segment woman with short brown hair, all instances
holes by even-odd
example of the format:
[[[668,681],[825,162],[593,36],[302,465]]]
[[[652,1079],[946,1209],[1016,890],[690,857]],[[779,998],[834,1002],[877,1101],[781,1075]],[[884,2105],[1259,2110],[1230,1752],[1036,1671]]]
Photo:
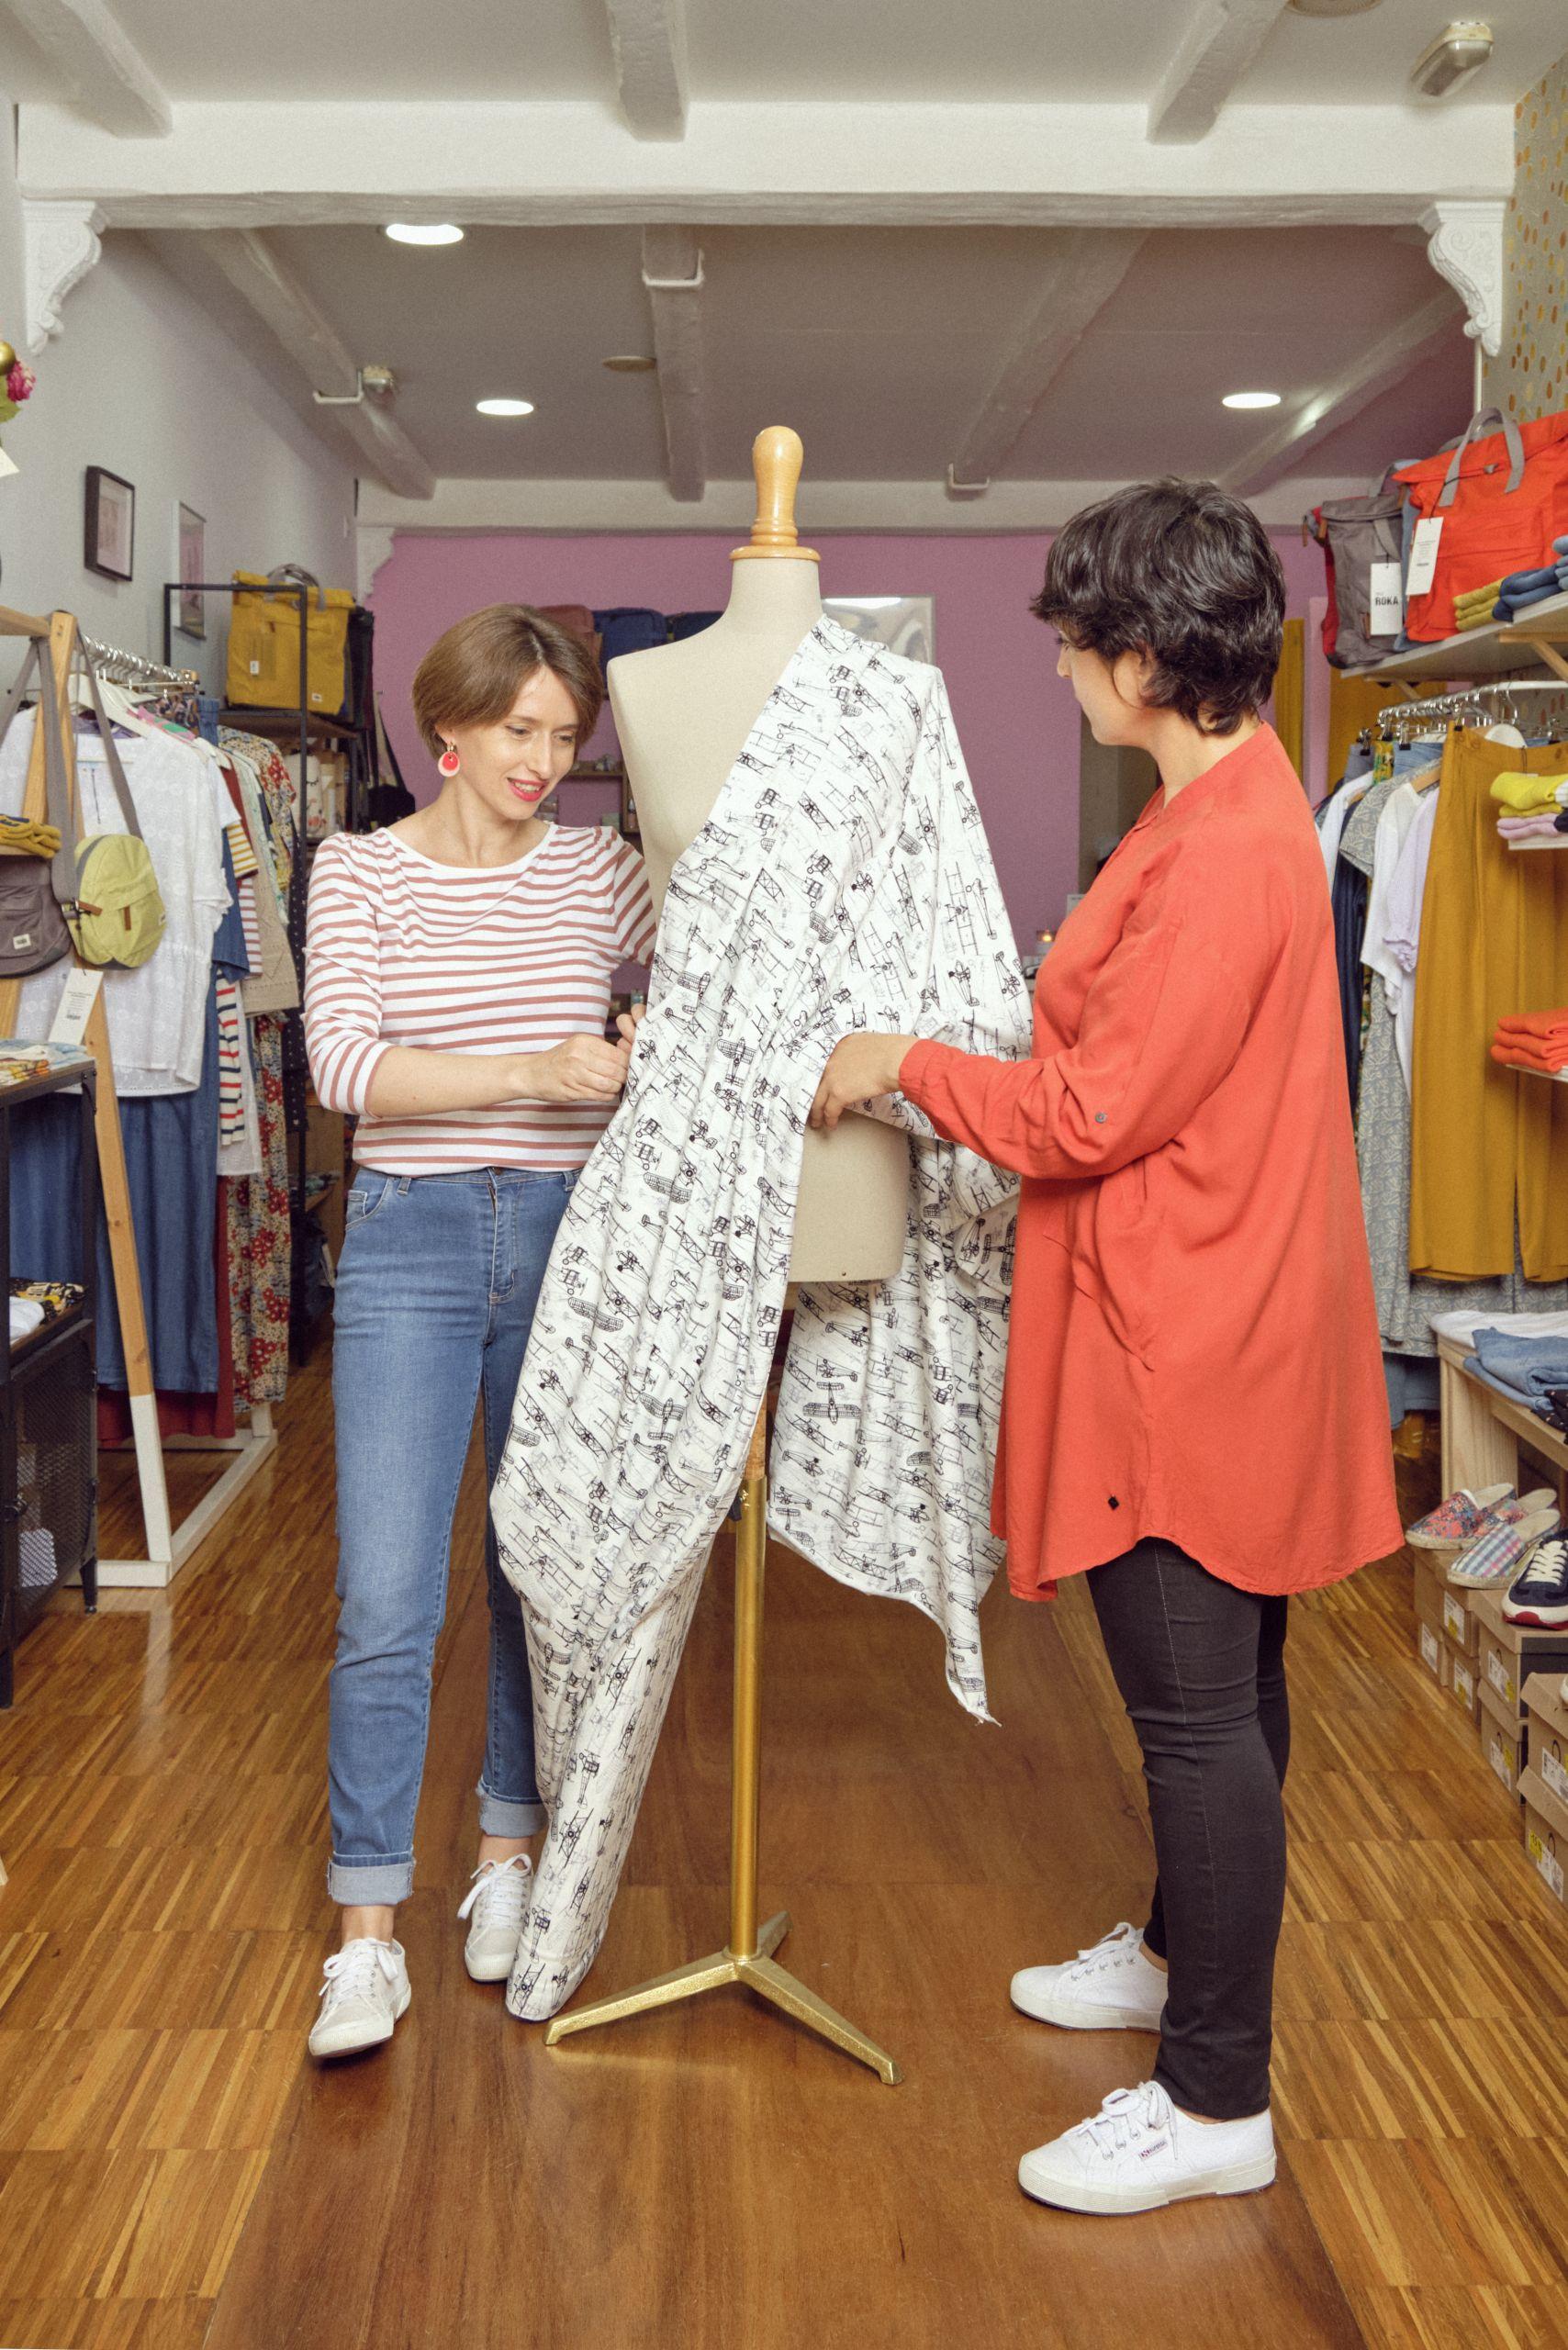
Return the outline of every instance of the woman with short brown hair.
[[[461,621],[431,649],[413,681],[414,714],[443,778],[437,799],[384,832],[329,838],[318,852],[310,886],[305,1015],[311,1069],[321,1102],[359,1120],[335,1304],[334,1357],[340,1620],[330,1697],[330,1894],[343,1908],[342,1948],[328,1963],[311,2053],[341,2056],[387,2040],[410,1995],[393,1914],[413,1882],[413,1841],[456,1494],[480,1401],[488,1476],[497,1470],[544,1267],[576,1175],[613,1112],[630,1058],[631,1023],[614,1045],[605,1038],[612,972],[652,953],[654,916],[640,857],[613,832],[548,823],[540,811],[597,723],[604,691],[593,649],[528,607],[497,604]],[[525,1903],[529,1839],[544,1826],[534,1774],[532,1688],[519,1600],[500,1572],[486,1520],[491,1650],[476,1882],[459,1914],[471,1919],[465,1960],[476,1980],[510,1975]]]

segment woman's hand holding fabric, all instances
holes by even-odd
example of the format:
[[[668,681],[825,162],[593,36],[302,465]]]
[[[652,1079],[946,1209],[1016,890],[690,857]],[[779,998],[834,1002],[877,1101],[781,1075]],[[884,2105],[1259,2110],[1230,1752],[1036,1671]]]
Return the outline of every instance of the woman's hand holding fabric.
[[[818,1130],[833,1132],[845,1111],[897,1090],[903,1059],[917,1040],[910,1036],[857,1032],[840,1040],[828,1059],[808,1118],[811,1125]]]
[[[519,1090],[524,1098],[554,1102],[612,1101],[624,1088],[631,1055],[630,1042],[613,1044],[598,1035],[576,1035],[547,1052],[525,1058],[526,1083]]]

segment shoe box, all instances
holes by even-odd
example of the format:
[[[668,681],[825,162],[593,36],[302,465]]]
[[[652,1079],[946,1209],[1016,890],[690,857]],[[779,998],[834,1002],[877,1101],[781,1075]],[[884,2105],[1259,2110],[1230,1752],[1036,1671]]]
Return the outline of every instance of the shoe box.
[[[1536,1672],[1527,1681],[1524,1687],[1531,1769],[1560,1805],[1568,1807],[1568,1704],[1564,1703],[1561,1674]]]
[[[1477,1712],[1479,1627],[1475,1624],[1473,1609],[1447,1587],[1439,1567],[1422,1554],[1415,1561],[1414,1592],[1417,1622],[1416,1641],[1417,1656],[1443,1692],[1450,1697],[1467,1719],[1474,1722]]]
[[[1442,1628],[1450,1644],[1464,1657],[1473,1660],[1479,1658],[1480,1623],[1473,1604],[1479,1594],[1472,1590],[1450,1585],[1443,1577],[1447,1561],[1439,1560],[1439,1572],[1441,1589]],[[1457,1561],[1464,1553],[1456,1551],[1451,1558]]]
[[[1416,1619],[1416,1653],[1440,1689],[1450,1686],[1451,1645],[1445,1639],[1443,1608],[1444,1586],[1440,1576],[1423,1555],[1416,1556],[1414,1572],[1414,1601]]]
[[[1551,1791],[1533,1767],[1527,1767],[1521,1777],[1519,1791],[1523,1803],[1525,1854],[1545,1886],[1561,1906],[1568,1908],[1568,1805]]]
[[[1503,1593],[1487,1590],[1473,1594],[1471,1605],[1479,1624],[1479,1678],[1491,1688],[1515,1720],[1522,1722],[1525,1715],[1524,1685],[1531,1674],[1562,1676],[1568,1669],[1568,1628],[1545,1629],[1518,1626],[1507,1621],[1503,1613]]]
[[[1520,1778],[1529,1758],[1529,1729],[1522,1724],[1491,1684],[1481,1679],[1477,1685],[1479,1740],[1483,1759],[1508,1794],[1518,1796]]]

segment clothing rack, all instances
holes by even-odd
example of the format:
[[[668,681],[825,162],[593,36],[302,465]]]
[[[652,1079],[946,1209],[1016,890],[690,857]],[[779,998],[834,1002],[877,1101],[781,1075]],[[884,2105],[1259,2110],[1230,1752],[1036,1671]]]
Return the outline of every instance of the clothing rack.
[[[1501,679],[1482,681],[1449,691],[1390,705],[1380,721],[1382,730],[1408,740],[1412,733],[1429,723],[1444,724],[1473,716],[1489,724],[1504,721],[1518,724],[1523,715],[1537,718],[1542,714],[1539,710],[1522,712],[1516,707],[1516,696],[1543,695],[1562,703],[1568,717],[1568,682],[1547,680]]]
[[[129,685],[160,685],[183,693],[194,693],[200,689],[199,673],[192,668],[174,668],[152,661],[140,655],[101,643],[78,632],[77,643],[90,655],[100,674],[115,682]]]
[[[226,1439],[173,1439],[193,1449],[231,1451],[235,1460],[176,1529],[171,1520],[161,1435],[105,1006],[100,988],[90,1010],[83,1039],[97,1068],[95,1118],[101,1186],[123,1349],[146,1544],[145,1558],[99,1560],[100,1587],[164,1588],[277,1445],[268,1405],[253,1405],[250,1432]],[[40,619],[0,607],[0,636],[32,638],[47,645],[56,691],[66,717],[69,681],[80,641],[96,656],[97,647],[79,638],[75,619],[62,610]],[[34,822],[46,818],[45,733],[37,728],[24,804],[24,813]],[[21,981],[0,980],[0,1032],[15,1034]],[[77,800],[74,728],[63,725],[67,794],[73,807]]]

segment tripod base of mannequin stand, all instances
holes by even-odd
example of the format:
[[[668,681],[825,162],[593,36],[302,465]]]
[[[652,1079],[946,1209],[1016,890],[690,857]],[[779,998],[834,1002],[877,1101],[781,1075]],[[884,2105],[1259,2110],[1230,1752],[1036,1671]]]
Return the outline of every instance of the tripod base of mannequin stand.
[[[660,2007],[668,2006],[730,1985],[744,1986],[877,2073],[886,2085],[898,2085],[902,2076],[895,2060],[791,1974],[774,1963],[772,1954],[790,1929],[789,1912],[778,1912],[759,1930],[757,1953],[748,1957],[726,1949],[683,1965],[638,1986],[554,2019],[545,2035],[547,2047],[570,2035]]]
[[[736,1545],[732,1779],[730,1941],[725,1948],[622,1993],[558,2016],[546,2030],[545,2045],[554,2046],[570,2035],[731,1985],[742,1985],[869,2068],[888,2086],[901,2082],[901,2069],[886,2052],[775,1961],[772,1954],[790,1928],[788,1912],[778,1912],[759,1928],[756,1916],[763,1604],[767,1533],[767,1399],[755,1422],[742,1489]]]

